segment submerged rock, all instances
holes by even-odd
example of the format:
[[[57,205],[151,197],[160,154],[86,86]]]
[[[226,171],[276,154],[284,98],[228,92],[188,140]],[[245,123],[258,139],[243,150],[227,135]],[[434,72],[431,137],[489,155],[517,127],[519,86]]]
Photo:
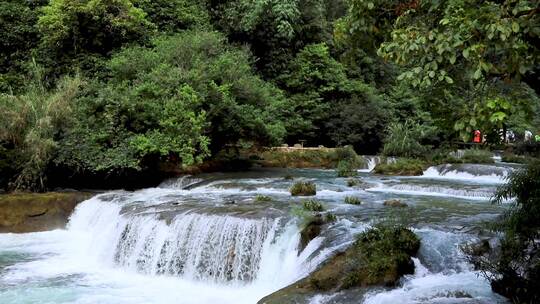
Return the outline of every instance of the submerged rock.
[[[400,201],[401,200],[395,199],[390,199],[392,200],[388,200],[383,203],[384,206],[395,207],[406,207],[409,206],[405,203]]]
[[[305,278],[261,299],[257,304],[296,303],[315,293],[335,291],[356,287],[364,287],[376,285],[387,286],[394,286],[403,275],[414,273],[414,263],[411,257],[416,255],[420,246],[420,240],[411,230],[401,227],[375,227],[359,235],[355,243],[349,248],[343,252],[338,253],[327,261],[317,270]]]
[[[6,194],[0,195],[0,233],[10,232],[21,233],[51,230],[65,227],[69,217],[73,211],[77,204],[89,198],[93,194],[81,192],[50,192],[48,193],[24,193]]]

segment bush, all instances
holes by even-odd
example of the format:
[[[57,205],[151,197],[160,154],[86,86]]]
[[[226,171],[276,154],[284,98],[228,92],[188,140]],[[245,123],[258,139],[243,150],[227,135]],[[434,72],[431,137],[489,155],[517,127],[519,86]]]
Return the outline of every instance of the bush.
[[[530,158],[525,156],[507,153],[505,153],[502,157],[501,159],[503,162],[512,163],[527,164],[535,160],[533,159],[535,158]]]
[[[494,163],[494,161],[492,157],[493,156],[491,152],[489,151],[477,149],[469,149],[464,152],[464,154],[459,160],[464,163],[475,163],[479,164],[484,163]]]
[[[292,196],[312,196],[316,195],[316,185],[312,182],[304,182],[300,181],[293,184],[294,185],[290,188],[290,192]]]
[[[272,201],[272,198],[270,196],[260,195],[262,194],[257,194],[255,198],[255,202],[267,202]]]
[[[350,177],[358,175],[356,167],[350,162],[345,160],[341,160],[338,164],[336,171],[337,171],[337,176],[340,177]]]
[[[345,203],[348,204],[354,205],[358,205],[362,204],[362,202],[359,197],[346,196],[344,200]]]
[[[302,201],[302,205],[305,210],[309,211],[320,212],[324,211],[324,208],[321,202],[317,201],[313,199],[308,200]]]
[[[348,187],[352,187],[360,185],[362,183],[361,181],[357,179],[352,178],[347,180],[347,185]]]
[[[374,172],[378,174],[390,175],[409,176],[413,176],[422,175],[427,164],[420,160],[414,159],[399,159],[392,163],[383,164],[383,163],[379,164],[374,168]]]
[[[409,120],[404,123],[391,123],[388,128],[388,136],[385,140],[385,143],[383,149],[383,154],[389,156],[412,157],[420,157],[426,154],[431,148],[430,146],[424,145],[423,146],[422,141],[427,138],[432,131],[432,129]]]
[[[471,256],[472,261],[491,282],[493,290],[509,298],[515,303],[540,303],[540,295],[537,290],[540,285],[540,248],[537,243],[540,236],[540,161],[535,161],[528,165],[526,169],[516,171],[512,173],[507,184],[500,187],[495,194],[493,202],[499,204],[514,198],[514,204],[494,225],[495,230],[505,234],[501,242],[501,250],[491,255],[477,257]]]
[[[394,282],[401,275],[414,272],[414,264],[410,256],[415,256],[420,246],[420,240],[412,231],[402,226],[393,226],[380,224],[358,235],[351,255],[348,260],[359,271],[351,271],[346,274],[344,288],[363,285],[361,286],[383,283],[387,278],[387,276],[391,277]]]

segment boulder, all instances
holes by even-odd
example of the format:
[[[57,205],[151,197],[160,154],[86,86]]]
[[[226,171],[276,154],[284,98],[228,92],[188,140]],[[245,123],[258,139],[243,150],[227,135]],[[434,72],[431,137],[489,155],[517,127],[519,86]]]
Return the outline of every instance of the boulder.
[[[47,193],[20,193],[4,194],[0,195],[0,233],[8,233],[6,232],[21,233],[43,231],[55,229],[64,228],[67,223],[70,216],[77,204],[91,197],[92,193],[78,192],[49,192]]]

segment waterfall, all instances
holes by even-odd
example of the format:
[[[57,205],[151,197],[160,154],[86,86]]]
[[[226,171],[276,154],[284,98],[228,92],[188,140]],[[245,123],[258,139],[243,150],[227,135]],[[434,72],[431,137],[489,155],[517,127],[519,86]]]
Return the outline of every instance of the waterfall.
[[[149,275],[164,275],[181,277],[185,279],[226,284],[245,284],[257,280],[290,283],[300,275],[306,275],[311,268],[302,269],[302,263],[307,262],[315,249],[311,245],[311,252],[299,254],[298,249],[299,235],[297,226],[292,223],[286,223],[280,218],[245,218],[223,214],[201,214],[190,211],[185,211],[166,220],[161,218],[160,214],[155,212],[130,213],[122,199],[107,201],[102,200],[103,195],[95,197],[80,204],[70,220],[69,231],[85,231],[91,235],[91,240],[88,245],[95,258],[113,267],[118,267]]]
[[[454,189],[449,187],[434,185],[401,184],[389,185],[380,184],[378,187],[366,189],[371,192],[384,192],[400,194],[434,196],[451,197],[467,199],[484,200],[489,200],[494,193],[494,189],[487,189],[483,188],[477,189]]]
[[[504,183],[509,174],[514,170],[510,167],[492,165],[469,164],[447,164],[443,165],[429,167],[424,173],[422,177],[434,179],[444,179],[460,181],[497,184]]]
[[[371,172],[376,166],[377,165],[384,162],[385,163],[392,163],[396,161],[397,160],[393,157],[385,157],[377,156],[363,155],[364,163],[364,168],[359,170],[361,172]]]
[[[164,181],[158,186],[159,188],[176,189],[190,189],[204,182],[204,179],[200,178],[197,178],[190,175],[180,176],[182,177],[171,178]]]

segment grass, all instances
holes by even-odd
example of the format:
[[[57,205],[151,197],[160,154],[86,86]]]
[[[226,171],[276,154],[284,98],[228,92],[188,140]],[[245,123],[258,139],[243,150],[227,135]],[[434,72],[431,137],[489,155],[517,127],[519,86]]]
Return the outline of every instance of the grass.
[[[304,182],[300,181],[293,184],[294,185],[290,188],[290,192],[292,196],[311,196],[316,195],[316,185],[312,182]]]
[[[347,185],[348,187],[352,187],[360,185],[362,183],[361,181],[357,179],[352,178],[347,180]]]
[[[308,199],[310,200],[306,200],[302,201],[302,205],[304,209],[308,211],[321,212],[325,210],[324,207],[321,202],[318,201],[313,199]]]
[[[357,176],[357,166],[355,166],[352,162],[345,160],[341,160],[338,164],[336,171],[337,171],[337,176],[340,177],[350,177]]]
[[[362,204],[362,201],[357,197],[350,196],[346,196],[344,200],[345,203],[348,204],[354,205],[358,205]]]
[[[399,159],[392,163],[382,164],[384,163],[379,164],[374,168],[374,172],[378,174],[390,175],[407,176],[413,176],[422,175],[427,165],[424,161],[416,159],[409,159],[403,158]]]
[[[272,198],[270,196],[260,195],[262,194],[257,194],[255,198],[255,202],[268,202],[272,201]]]
[[[527,164],[535,160],[535,158],[523,156],[524,155],[519,155],[508,153],[503,155],[502,155],[501,159],[503,162],[512,163]]]

